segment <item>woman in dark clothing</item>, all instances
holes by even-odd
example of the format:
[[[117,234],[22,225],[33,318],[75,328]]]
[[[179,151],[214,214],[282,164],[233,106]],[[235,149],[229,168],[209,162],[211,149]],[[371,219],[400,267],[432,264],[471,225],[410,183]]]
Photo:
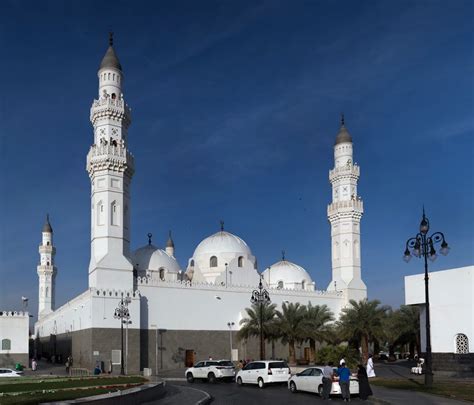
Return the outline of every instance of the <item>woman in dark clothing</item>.
[[[357,374],[359,386],[359,395],[360,399],[365,400],[367,400],[370,395],[373,395],[372,391],[370,387],[365,367],[362,365],[358,365],[358,372]]]

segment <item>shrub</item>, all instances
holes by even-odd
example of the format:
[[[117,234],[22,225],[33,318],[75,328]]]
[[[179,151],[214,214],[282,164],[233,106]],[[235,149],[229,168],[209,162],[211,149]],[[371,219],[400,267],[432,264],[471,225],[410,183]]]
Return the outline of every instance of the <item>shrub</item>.
[[[358,352],[351,347],[343,345],[328,345],[321,348],[317,353],[317,362],[325,365],[326,361],[333,362],[334,366],[338,366],[341,359],[344,358],[344,359],[348,368],[355,368],[360,362],[360,356]]]

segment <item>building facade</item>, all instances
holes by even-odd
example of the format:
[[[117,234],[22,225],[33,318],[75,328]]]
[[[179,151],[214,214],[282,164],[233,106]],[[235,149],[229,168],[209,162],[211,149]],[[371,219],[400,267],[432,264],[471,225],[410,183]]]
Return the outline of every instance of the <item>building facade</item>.
[[[40,272],[40,300],[44,300],[35,329],[38,354],[73,356],[75,366],[93,368],[97,362],[112,363],[115,371],[120,368],[121,346],[120,321],[114,317],[114,311],[122,298],[127,297],[131,320],[126,325],[125,365],[128,372],[137,372],[146,367],[156,370],[180,367],[193,359],[209,358],[231,358],[229,334],[235,335],[233,349],[237,349],[239,358],[258,358],[258,341],[236,342],[235,336],[250,304],[250,296],[262,277],[264,286],[269,290],[272,301],[280,307],[285,302],[328,306],[337,316],[350,300],[366,298],[367,292],[361,277],[360,242],[360,221],[363,211],[362,201],[356,192],[360,166],[353,164],[352,140],[342,120],[334,148],[335,166],[329,176],[333,189],[333,201],[328,207],[328,217],[331,224],[333,280],[327,289],[319,289],[306,270],[285,258],[269,267],[261,274],[257,271],[257,258],[243,239],[227,231],[222,222],[220,230],[201,241],[182,270],[175,257],[175,245],[170,232],[164,250],[154,245],[150,233],[146,246],[130,251],[131,184],[134,171],[134,159],[127,146],[128,130],[131,123],[130,109],[125,102],[122,68],[111,42],[98,70],[99,85],[98,98],[93,101],[90,117],[94,132],[93,143],[87,156],[87,169],[91,182],[91,252],[88,289],[59,308],[54,309],[54,296],[47,302]],[[48,221],[50,228],[49,262],[50,290],[54,294],[54,276],[56,272],[53,261],[52,228]],[[275,357],[288,357],[287,348],[279,344]]]
[[[25,366],[28,366],[29,362],[29,316],[28,312],[18,311],[0,311],[0,367],[7,367],[12,368],[16,363],[20,363]]]

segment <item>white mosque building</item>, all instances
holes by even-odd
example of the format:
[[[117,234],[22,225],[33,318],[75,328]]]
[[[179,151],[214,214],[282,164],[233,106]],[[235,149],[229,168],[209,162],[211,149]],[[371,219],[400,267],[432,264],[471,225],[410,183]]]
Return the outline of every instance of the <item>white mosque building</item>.
[[[56,250],[53,241],[53,230],[48,217],[42,231],[42,242],[39,248],[40,262],[37,268],[39,279],[39,311],[35,329],[38,354],[73,355],[75,367],[91,368],[98,362],[113,363],[115,371],[121,368],[121,321],[113,316],[122,297],[127,298],[130,317],[126,327],[125,363],[128,372],[138,372],[145,368],[166,369],[180,367],[193,359],[230,357],[229,332],[235,336],[241,319],[246,316],[245,308],[250,306],[250,295],[261,279],[273,302],[279,307],[285,302],[319,305],[326,304],[337,316],[350,299],[360,300],[367,297],[367,290],[361,276],[360,237],[360,221],[363,214],[363,203],[357,192],[360,169],[353,161],[353,142],[343,120],[334,145],[335,167],[328,173],[332,188],[332,203],[328,204],[327,214],[331,226],[332,280],[326,289],[321,289],[304,268],[287,260],[283,255],[282,260],[270,266],[260,275],[257,269],[257,257],[243,239],[225,230],[222,222],[220,231],[200,241],[184,269],[176,260],[174,243],[170,234],[165,249],[153,246],[150,234],[148,244],[133,251],[130,247],[130,214],[131,184],[134,173],[134,157],[128,149],[128,132],[132,116],[124,97],[122,67],[115,52],[112,39],[98,70],[98,97],[92,103],[90,118],[94,132],[93,142],[87,155],[87,169],[91,183],[91,252],[88,289],[59,308],[55,306],[55,279],[58,272],[54,261]],[[241,358],[258,358],[257,341],[238,342],[234,341],[234,356]],[[283,345],[277,348],[277,357],[287,357],[288,351]]]

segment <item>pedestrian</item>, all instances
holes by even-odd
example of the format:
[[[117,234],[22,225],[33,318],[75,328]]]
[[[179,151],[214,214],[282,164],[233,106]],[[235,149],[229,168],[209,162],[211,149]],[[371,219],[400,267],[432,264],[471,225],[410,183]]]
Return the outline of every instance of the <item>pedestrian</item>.
[[[237,363],[237,368],[239,371],[243,369],[244,366],[243,361],[244,360],[239,360],[238,365]]]
[[[359,386],[359,395],[360,399],[365,400],[367,400],[369,396],[373,395],[368,379],[367,373],[365,367],[361,364],[358,365],[358,370],[357,375]]]
[[[211,361],[213,360],[212,356],[210,354],[208,360]]]
[[[333,368],[333,363],[331,362],[326,362],[326,364],[322,372],[323,377],[322,380],[323,384],[322,399],[325,400],[329,400],[332,386],[332,382],[334,373]]]
[[[108,374],[111,374],[113,370],[112,361],[113,360],[109,360],[108,365]]]
[[[35,358],[33,358],[32,363],[32,371],[36,371],[37,369],[37,362]]]
[[[66,369],[66,373],[69,374],[70,367],[69,358],[69,356],[65,364]]]
[[[350,402],[350,387],[349,389],[350,381],[350,377],[351,373],[350,371],[346,366],[345,362],[340,365],[340,366],[337,371],[337,375],[339,376],[339,383],[341,390],[342,397],[345,403],[346,402]]]
[[[369,354],[369,357],[367,363],[367,370],[366,368],[368,378],[372,378],[377,376],[376,375],[374,369],[373,357],[372,354]]]

